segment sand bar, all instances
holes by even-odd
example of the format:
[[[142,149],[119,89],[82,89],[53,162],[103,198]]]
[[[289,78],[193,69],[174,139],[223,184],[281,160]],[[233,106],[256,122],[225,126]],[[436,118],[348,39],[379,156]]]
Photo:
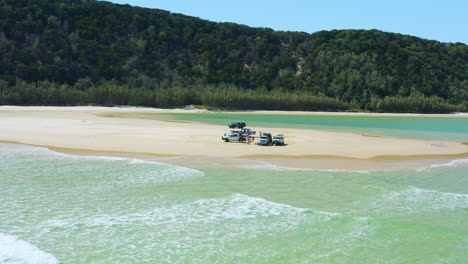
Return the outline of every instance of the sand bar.
[[[468,145],[458,142],[432,141],[369,136],[351,133],[329,132],[315,130],[254,127],[258,131],[272,131],[286,135],[287,146],[277,147],[261,147],[254,144],[232,143],[224,143],[220,137],[229,130],[226,126],[141,119],[105,117],[106,114],[119,113],[179,113],[203,112],[200,110],[188,110],[178,109],[172,110],[141,108],[72,107],[32,107],[0,106],[0,140],[25,144],[44,146],[64,150],[91,151],[119,155],[115,153],[132,153],[142,155],[153,155],[163,157],[172,157],[176,156],[193,157],[238,158],[252,160],[266,160],[279,165],[291,165],[295,167],[331,168],[354,168],[359,162],[383,167],[382,160],[391,160],[402,163],[411,160],[422,160],[426,158],[443,160],[464,157],[468,157]],[[304,114],[304,112],[281,112],[281,114]],[[455,117],[468,117],[467,115],[460,114]],[[438,116],[455,116],[453,115],[434,115]],[[280,112],[264,112],[277,114]],[[358,168],[366,168],[363,164]]]

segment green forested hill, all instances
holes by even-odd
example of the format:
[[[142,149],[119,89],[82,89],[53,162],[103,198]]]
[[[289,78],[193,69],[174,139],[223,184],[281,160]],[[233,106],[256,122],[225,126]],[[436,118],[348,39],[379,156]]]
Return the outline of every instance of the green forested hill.
[[[39,104],[62,105],[85,104],[132,104],[163,107],[172,107],[187,104],[202,104],[215,107],[245,109],[328,110],[363,110],[405,112],[433,112],[466,111],[468,106],[468,45],[460,43],[445,43],[375,30],[343,30],[323,31],[312,34],[297,32],[279,32],[263,28],[254,28],[231,23],[217,23],[156,9],[148,9],[91,0],[0,0],[0,104]]]

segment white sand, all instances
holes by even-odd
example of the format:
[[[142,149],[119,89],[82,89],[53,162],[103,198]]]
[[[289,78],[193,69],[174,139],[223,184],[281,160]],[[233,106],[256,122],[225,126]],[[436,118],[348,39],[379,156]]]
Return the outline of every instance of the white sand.
[[[274,157],[286,158],[297,157],[303,159],[318,156],[332,156],[365,159],[381,156],[402,156],[451,155],[468,153],[468,145],[456,142],[432,141],[367,136],[358,134],[295,129],[273,128],[253,128],[257,131],[265,131],[284,134],[287,146],[279,147],[261,147],[254,144],[226,143],[221,140],[221,136],[229,130],[227,126],[137,119],[104,117],[98,115],[113,113],[142,113],[187,112],[200,110],[169,110],[142,108],[71,107],[30,107],[0,106],[0,140],[35,145],[85,150],[143,153],[163,155],[224,157],[240,157],[261,158]],[[309,114],[300,111],[298,114]],[[258,113],[272,113],[270,112],[254,112]]]

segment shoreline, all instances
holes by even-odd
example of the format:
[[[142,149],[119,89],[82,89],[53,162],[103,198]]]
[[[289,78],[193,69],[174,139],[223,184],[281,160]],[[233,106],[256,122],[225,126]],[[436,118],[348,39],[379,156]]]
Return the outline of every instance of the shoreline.
[[[227,130],[224,126],[186,122],[175,122],[144,119],[105,117],[112,113],[146,113],[150,112],[161,113],[169,110],[159,109],[89,107],[16,107],[0,106],[0,142],[44,147],[57,152],[76,155],[136,158],[147,160],[165,160],[176,165],[188,164],[194,167],[211,166],[196,163],[213,163],[219,166],[242,163],[266,163],[281,167],[327,170],[365,170],[403,168],[416,168],[437,163],[447,162],[460,158],[468,158],[468,143],[448,141],[436,141],[396,138],[340,132],[298,129],[274,128],[256,128],[257,131],[272,131],[287,135],[287,147],[260,147],[253,144],[225,143],[219,138]],[[191,110],[176,109],[171,111],[196,113]]]
[[[401,117],[453,117],[468,118],[468,113],[460,112],[441,114],[409,113],[390,113],[386,112],[382,113],[374,112],[332,112],[316,111],[312,112],[306,111],[290,111],[268,110],[211,110],[191,108],[176,108],[172,109],[156,108],[132,106],[115,106],[111,107],[103,106],[24,106],[4,105],[0,105],[0,111],[57,111],[101,111],[105,114],[112,113],[188,113],[209,113],[232,114],[260,114],[283,115],[294,115],[343,116],[378,116]]]
[[[0,144],[8,144],[28,146],[44,148],[54,152],[67,155],[89,157],[108,157],[115,158],[134,159],[146,161],[153,161],[197,169],[239,169],[276,170],[299,170],[349,172],[388,171],[411,169],[419,170],[429,168],[435,165],[446,164],[458,160],[468,160],[468,153],[448,155],[420,155],[398,156],[379,156],[366,159],[354,158],[339,156],[328,156],[322,155],[300,156],[262,155],[257,155],[236,157],[188,156],[169,155],[149,153],[127,152],[99,150],[94,150],[67,148],[41,145],[27,144],[19,142],[0,140]]]

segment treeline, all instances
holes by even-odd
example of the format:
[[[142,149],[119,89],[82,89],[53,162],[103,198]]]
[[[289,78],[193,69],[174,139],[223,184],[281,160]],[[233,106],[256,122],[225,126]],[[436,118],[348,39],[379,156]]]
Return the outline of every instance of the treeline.
[[[235,110],[279,110],[302,111],[358,111],[424,113],[437,113],[464,112],[468,111],[468,104],[451,104],[437,96],[427,97],[420,93],[405,97],[386,97],[382,99],[374,99],[367,103],[361,103],[355,100],[345,101],[320,95],[314,95],[307,91],[291,91],[280,89],[271,90],[261,89],[243,89],[230,84],[226,84],[214,86],[206,86],[202,84],[179,84],[153,89],[135,88],[113,81],[106,82],[96,85],[91,85],[85,80],[74,85],[52,83],[47,81],[38,83],[27,83],[20,80],[16,85],[9,87],[6,82],[0,80],[0,104],[13,105],[42,105],[65,106],[88,105],[120,106],[125,105],[167,108],[182,107],[188,105],[199,105],[212,109]]]
[[[2,95],[3,100],[17,104],[55,104],[50,96],[36,93],[47,82],[74,90],[73,100],[62,101],[66,104],[123,104],[116,98],[97,98],[106,95],[105,87],[110,85],[113,94],[119,86],[128,103],[139,105],[168,106],[180,105],[178,98],[167,98],[168,102],[151,103],[131,98],[137,94],[158,94],[157,98],[162,98],[172,90],[187,89],[198,96],[216,93],[213,89],[228,86],[234,94],[246,95],[238,104],[225,100],[224,104],[213,102],[218,107],[235,108],[257,96],[265,96],[267,103],[257,98],[255,102],[269,109],[280,106],[273,103],[279,91],[290,101],[300,105],[295,108],[288,103],[280,104],[285,109],[307,109],[328,110],[315,105],[305,106],[301,98],[317,98],[308,100],[327,100],[344,104],[332,109],[350,109],[356,106],[361,109],[395,111],[407,108],[413,112],[462,107],[468,100],[468,45],[461,43],[443,43],[410,36],[371,30],[333,30],[308,34],[301,32],[279,32],[264,28],[253,28],[232,23],[217,23],[156,9],[141,8],[92,0],[0,0],[0,79],[7,83],[9,88],[8,98]],[[37,87],[30,97],[20,96],[22,85]],[[407,106],[416,103],[432,103],[437,106]],[[54,89],[50,88],[47,92],[57,95]]]

